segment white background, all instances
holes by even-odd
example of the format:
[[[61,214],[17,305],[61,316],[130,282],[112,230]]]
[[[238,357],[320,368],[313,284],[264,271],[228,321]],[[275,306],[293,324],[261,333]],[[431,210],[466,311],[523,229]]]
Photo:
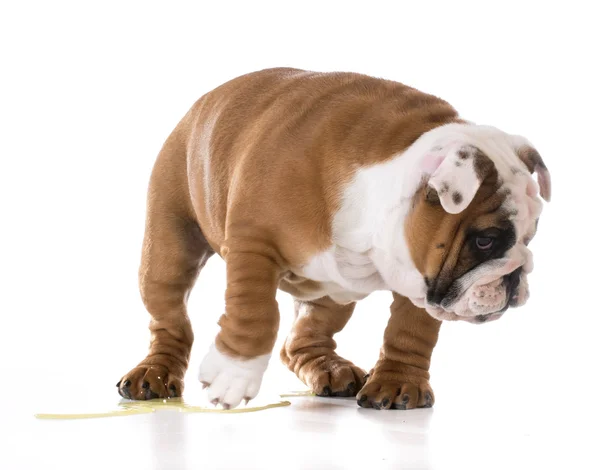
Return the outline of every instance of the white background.
[[[599,301],[598,198],[600,100],[598,63],[600,39],[592,2],[473,2],[216,2],[174,2],[1,2],[0,13],[0,329],[1,374],[10,410],[0,426],[12,435],[7,468],[29,468],[24,455],[54,434],[52,428],[35,431],[31,417],[42,397],[58,401],[97,392],[116,398],[115,382],[146,354],[148,318],[137,291],[137,270],[141,251],[147,182],[156,154],[173,127],[198,97],[231,78],[266,67],[287,66],[323,71],[355,71],[400,81],[450,101],[465,118],[525,135],[537,146],[553,176],[553,201],[545,207],[532,247],[536,267],[530,278],[532,297],[527,305],[488,325],[444,324],[430,371],[437,400],[430,423],[421,432],[437,436],[419,468],[445,468],[472,463],[474,468],[487,468],[524,452],[523,461],[578,462],[573,468],[593,468],[598,462],[598,369]],[[340,353],[368,370],[377,357],[392,295],[379,292],[360,303],[350,325],[337,337]],[[204,269],[188,306],[197,335],[188,382],[194,382],[197,364],[216,331],[216,322],[223,309],[224,264],[215,256]],[[293,319],[291,298],[280,293],[281,329],[277,350],[264,384],[276,392],[302,387],[278,362],[278,348]],[[65,435],[75,439],[73,427]],[[377,456],[377,448],[364,449]],[[529,447],[528,436],[538,444]]]

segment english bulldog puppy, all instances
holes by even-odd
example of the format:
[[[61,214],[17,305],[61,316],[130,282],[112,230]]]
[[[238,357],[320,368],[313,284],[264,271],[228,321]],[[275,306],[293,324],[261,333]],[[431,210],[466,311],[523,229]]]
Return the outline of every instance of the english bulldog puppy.
[[[219,321],[220,330],[201,364],[199,375],[211,401],[229,409],[257,395],[275,343],[279,324],[277,288],[295,297],[295,323],[280,354],[283,362],[319,396],[356,396],[360,407],[407,409],[432,406],[434,399],[428,369],[442,319],[481,323],[499,319],[509,307],[523,306],[529,295],[527,277],[533,266],[528,244],[535,234],[543,200],[550,201],[550,175],[538,152],[525,138],[463,120],[448,102],[396,82],[353,73],[320,73],[279,67],[245,75],[228,82],[200,98],[174,129],[157,157],[149,185],[146,226],[139,277],[142,299],[150,315],[151,343],[147,357],[117,383],[121,396],[137,400],[180,396],[194,337],[185,305],[200,270],[215,252],[226,261],[227,280],[225,310]],[[357,301],[380,289],[392,292],[391,314],[378,361],[369,373],[336,354],[334,336],[349,321]]]

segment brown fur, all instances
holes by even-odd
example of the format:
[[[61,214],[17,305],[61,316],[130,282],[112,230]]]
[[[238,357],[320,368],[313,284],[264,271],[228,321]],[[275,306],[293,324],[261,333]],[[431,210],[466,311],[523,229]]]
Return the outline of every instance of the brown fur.
[[[391,316],[384,334],[384,343],[377,363],[370,373],[367,382],[357,396],[360,406],[382,409],[412,409],[418,407],[432,407],[435,398],[429,382],[429,371],[431,355],[437,341],[441,322],[433,318],[422,309],[415,306],[406,298],[394,293],[394,300],[391,307]]]
[[[221,86],[199,99],[169,136],[156,161],[149,187],[146,227],[140,272],[140,289],[151,318],[152,340],[148,356],[118,383],[121,395],[136,399],[181,395],[193,336],[186,310],[187,298],[200,269],[213,253],[218,253],[227,264],[226,310],[220,321],[221,330],[216,339],[217,350],[235,357],[253,357],[271,352],[280,320],[275,295],[279,287],[302,299],[320,290],[317,282],[294,277],[289,271],[331,245],[331,220],[339,206],[342,189],[358,168],[387,160],[407,148],[422,134],[445,123],[462,122],[453,108],[443,100],[398,83],[351,73],[317,73],[291,69],[270,69],[239,77]],[[361,396],[368,396],[373,406],[390,407],[376,401],[396,388],[409,399],[397,407],[429,406],[434,400],[427,381],[430,358],[440,323],[396,294],[382,353]],[[327,298],[305,303],[306,315],[297,314],[297,321],[282,353],[283,360],[317,393],[354,394],[362,384],[362,370],[335,354],[333,336],[350,317],[354,305],[338,306]],[[439,208],[418,200],[412,228],[408,235],[415,245],[414,257],[423,272],[435,274],[440,257],[455,257],[452,235],[465,217],[476,217],[475,212],[444,217]],[[435,240],[417,241],[418,233],[435,233]],[[445,249],[430,249],[429,243],[445,244]]]
[[[327,297],[313,301],[307,302],[295,300],[295,322],[293,330],[288,337],[281,352],[281,358],[284,364],[291,370],[316,393],[323,396],[355,396],[358,390],[363,386],[366,373],[349,361],[342,358],[335,353],[336,343],[333,339],[334,334],[342,330],[351,317],[355,307],[355,303],[340,306]]]

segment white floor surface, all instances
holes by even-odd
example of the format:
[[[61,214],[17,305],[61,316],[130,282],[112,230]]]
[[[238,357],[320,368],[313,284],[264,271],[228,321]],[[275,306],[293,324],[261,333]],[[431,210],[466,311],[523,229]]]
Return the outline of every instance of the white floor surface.
[[[522,387],[497,387],[484,382],[467,394],[448,385],[437,389],[438,401],[434,408],[409,411],[380,411],[358,408],[353,399],[329,399],[314,397],[287,398],[292,406],[242,414],[182,413],[172,409],[149,414],[81,420],[38,420],[32,414],[53,412],[75,403],[73,410],[98,411],[97,402],[118,404],[120,400],[111,387],[101,386],[96,389],[84,373],[81,380],[74,376],[60,384],[42,380],[26,395],[11,394],[4,404],[3,417],[7,426],[2,442],[0,468],[5,469],[274,469],[351,469],[355,468],[414,469],[542,469],[550,468],[600,469],[597,425],[599,416],[591,394],[582,395],[590,402],[573,401],[573,389],[556,384],[539,395]],[[265,386],[268,392],[298,389],[297,382],[276,365],[277,375],[288,388],[275,387],[271,379]],[[186,393],[202,393],[192,381]]]

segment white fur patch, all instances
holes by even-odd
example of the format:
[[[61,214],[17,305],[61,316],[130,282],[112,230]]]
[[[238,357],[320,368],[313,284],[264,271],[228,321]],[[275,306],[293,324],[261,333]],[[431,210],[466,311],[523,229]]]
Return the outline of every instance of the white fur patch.
[[[460,159],[459,152],[467,152],[463,142],[457,142],[443,149],[444,155],[443,160],[432,174],[428,184],[438,192],[440,202],[446,212],[454,214],[462,212],[468,206],[475,196],[481,184],[479,180],[475,166],[475,161],[473,155],[465,159]],[[455,200],[456,195],[461,199]]]
[[[263,376],[268,364],[271,355],[269,354],[245,360],[232,358],[223,354],[212,343],[199,368],[199,380],[208,385],[207,392],[208,399],[212,402],[221,404],[227,408],[233,408],[239,405],[243,399],[250,399],[255,398],[259,391]]]

